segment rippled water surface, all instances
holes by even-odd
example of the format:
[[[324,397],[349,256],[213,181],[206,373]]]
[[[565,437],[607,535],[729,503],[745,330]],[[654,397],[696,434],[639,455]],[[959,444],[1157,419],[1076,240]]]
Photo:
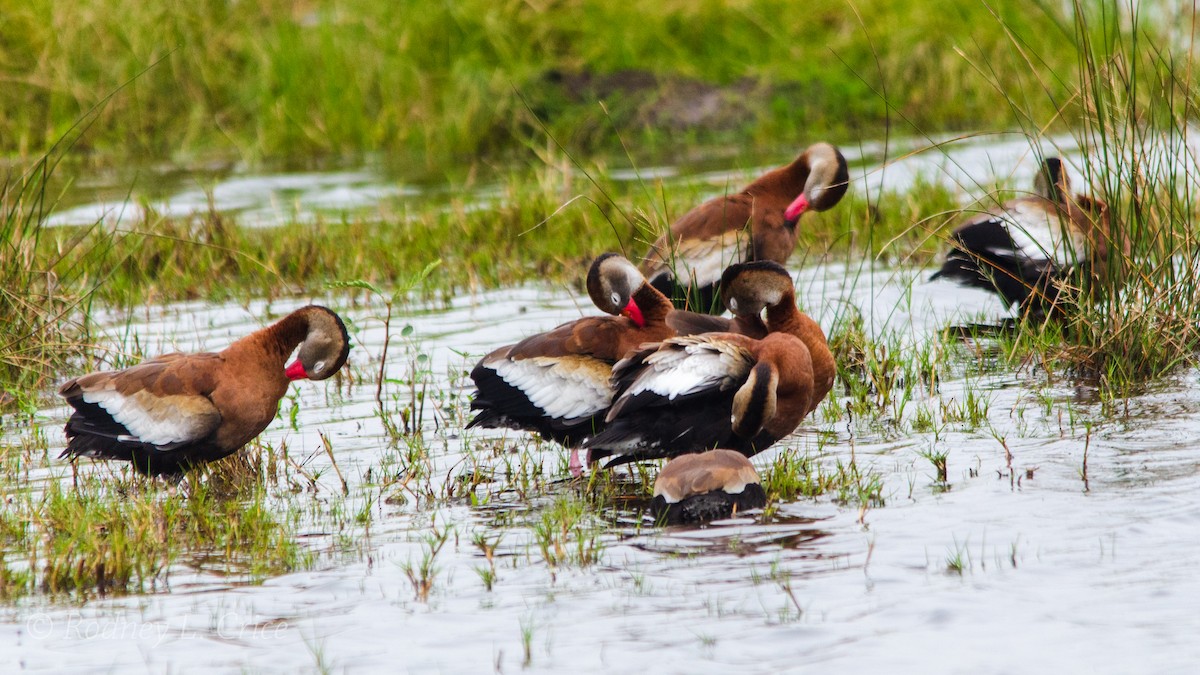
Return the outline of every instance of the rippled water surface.
[[[413,369],[431,373],[419,426],[430,454],[429,484],[456,495],[431,502],[402,487],[377,488],[382,473],[404,474],[407,441],[389,436],[377,412],[375,381],[385,337],[382,307],[335,297],[318,299],[337,308],[353,329],[352,382],[296,384],[261,443],[286,451],[317,484],[300,494],[279,494],[279,508],[344,509],[369,514],[337,532],[321,517],[301,517],[300,539],[315,565],[257,583],[178,565],[158,592],[75,603],[36,597],[0,606],[0,666],[5,672],[246,670],[256,672],[408,670],[423,671],[907,672],[1006,673],[1040,672],[1194,673],[1200,658],[1200,466],[1197,373],[1189,372],[1126,401],[1105,405],[1089,387],[1049,379],[1035,365],[971,368],[969,347],[957,347],[964,364],[871,423],[847,418],[840,385],[815,419],[753,461],[765,469],[780,452],[807,456],[829,470],[852,463],[881,480],[883,501],[865,509],[834,494],[787,503],[771,519],[750,513],[706,528],[656,529],[642,516],[637,498],[602,506],[590,535],[568,540],[596,544],[594,565],[550,565],[533,533],[541,511],[578,488],[567,480],[565,451],[513,432],[463,429],[471,364],[490,349],[594,311],[580,292],[530,286],[455,298],[450,304],[405,310],[393,318],[383,399],[393,422],[413,398]],[[854,264],[795,269],[801,304],[830,332],[837,317],[861,311],[867,334],[914,352],[934,343],[948,324],[1007,315],[991,296],[924,281],[929,270],[871,268]],[[339,212],[364,213],[431,193],[368,169],[316,174],[247,175],[216,169],[207,174],[174,176],[138,198],[180,216],[215,204],[253,225]],[[101,314],[98,344],[153,353],[218,348],[304,303],[300,299],[223,305],[188,303]],[[1025,185],[1035,166],[1025,140],[984,144],[965,143],[880,166],[881,148],[850,149],[867,189],[907,187],[919,174],[960,185],[969,193],[998,178]],[[96,177],[54,217],[60,225],[120,217],[130,193],[126,177]],[[916,416],[960,403],[974,393],[987,401],[986,422],[936,424],[936,431],[914,431]],[[433,532],[447,533],[428,600],[418,600],[407,571],[427,556]],[[739,178],[725,172],[649,167],[640,174],[668,179],[684,175],[718,184]],[[65,407],[41,410],[37,421],[58,453]],[[543,479],[531,494],[508,481],[515,461]],[[489,568],[476,536],[495,545],[495,583],[489,591],[479,571]],[[328,438],[350,491],[344,498],[320,436]],[[946,483],[939,481],[926,454],[947,454]]]
[[[330,438],[355,505],[372,498],[370,526],[350,532],[356,552],[332,552],[335,533],[314,531],[303,541],[319,554],[315,568],[254,583],[179,570],[163,592],[71,604],[28,599],[2,611],[3,670],[184,671],[199,667],[260,671],[405,669],[423,671],[712,671],[729,669],[866,672],[1192,672],[1199,661],[1200,465],[1194,448],[1200,413],[1194,373],[1119,406],[1128,413],[1108,417],[1089,390],[1050,384],[1034,372],[944,380],[933,397],[921,395],[909,409],[963,396],[969,387],[989,397],[988,426],[901,434],[848,422],[835,405],[754,461],[765,468],[776,453],[792,449],[828,465],[853,461],[883,477],[885,503],[863,510],[828,496],[785,504],[769,522],[752,515],[700,529],[657,529],[642,521],[636,506],[615,505],[598,540],[604,545],[595,565],[553,568],[538,554],[526,512],[570,487],[559,482],[523,499],[496,493],[478,507],[461,498],[434,506],[364,493],[365,478],[393,448],[375,412],[374,385],[297,384],[283,409],[299,404],[297,432],[282,417],[264,434],[263,442],[287,448],[321,479],[313,500],[333,500],[339,491],[317,432]],[[494,346],[581,315],[586,299],[564,290],[530,287],[457,298],[448,307],[409,312],[394,322],[414,329],[391,345],[389,391],[404,400],[407,364],[428,364],[441,395],[420,420],[437,476],[453,476],[467,465],[504,472],[504,455],[493,450],[499,437],[536,458],[552,476],[565,479],[565,452],[509,432],[461,430],[461,370]],[[868,331],[903,335],[915,348],[957,317],[1002,313],[989,298],[922,281],[926,272],[834,266],[799,271],[800,302],[827,326],[847,302],[868,312]],[[300,303],[225,305],[182,304],[105,317],[114,344],[135,333],[146,352],[219,347]],[[383,339],[380,307],[344,305],[356,342],[351,362],[364,379],[376,370]],[[436,560],[438,575],[427,602],[417,601],[404,564],[421,560],[431,528],[452,532]],[[476,570],[487,566],[472,537],[498,538],[495,587],[488,592]],[[922,451],[948,452],[948,485],[940,485]],[[56,439],[65,408],[44,410],[46,432]],[[1080,478],[1086,444],[1088,485]],[[998,436],[1012,453],[1011,470]]]

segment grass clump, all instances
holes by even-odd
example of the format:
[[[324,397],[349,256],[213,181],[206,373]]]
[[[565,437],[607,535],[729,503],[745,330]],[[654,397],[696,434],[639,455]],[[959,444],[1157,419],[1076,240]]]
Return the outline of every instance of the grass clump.
[[[440,570],[436,562],[438,555],[454,532],[454,528],[450,526],[443,526],[439,529],[436,519],[431,522],[429,530],[424,535],[422,543],[422,552],[421,559],[416,562],[410,560],[401,564],[401,568],[412,584],[416,600],[420,602],[427,602],[430,594],[434,589],[436,580]],[[494,574],[494,565],[491,572]]]
[[[883,476],[871,468],[861,468],[853,455],[845,463],[839,459],[832,468],[807,455],[801,456],[792,449],[781,451],[762,474],[762,484],[770,504],[794,501],[802,497],[814,497],[830,494],[840,503],[856,506],[863,510],[871,507],[882,506],[885,502],[883,495]]]
[[[532,524],[533,538],[542,559],[547,565],[553,577],[559,567],[587,567],[600,562],[604,549],[603,535],[605,530],[592,511],[588,501],[560,495],[552,503],[541,509]]]
[[[202,477],[193,476],[182,490],[143,480],[131,482],[91,473],[77,476],[74,485],[52,478],[39,485],[6,490],[9,503],[0,521],[0,597],[8,599],[37,593],[83,599],[98,595],[151,592],[168,588],[171,575],[186,567],[201,573],[232,574],[255,580],[302,566],[307,563],[286,522],[279,520],[261,484],[231,496],[222,495]]]
[[[0,408],[29,399],[30,393],[43,389],[58,369],[71,358],[85,352],[86,316],[76,310],[87,295],[86,283],[81,283],[68,261],[82,247],[89,230],[75,230],[48,247],[43,240],[43,220],[52,206],[46,193],[47,181],[57,161],[48,154],[23,171],[9,172],[0,183]]]
[[[1110,220],[1109,258],[1102,274],[1080,280],[1074,294],[1062,307],[1062,321],[1024,322],[1018,334],[1006,347],[1012,360],[1021,361],[1033,353],[1048,370],[1064,369],[1071,375],[1097,382],[1105,391],[1119,393],[1194,362],[1200,343],[1200,241],[1195,232],[1198,162],[1192,148],[1200,82],[1196,77],[1192,37],[1174,32],[1165,37],[1145,6],[1075,2],[1061,30],[1076,50],[1077,85],[1060,105],[1063,113],[1079,120],[1075,133],[1083,153],[1075,170],[1107,206]],[[1019,121],[1034,131],[1043,127],[1033,112],[1013,98],[1011,105]]]
[[[808,455],[801,455],[791,448],[777,454],[762,475],[762,485],[771,503],[790,502],[802,497],[816,497],[837,489],[836,476],[823,472],[819,463]]]

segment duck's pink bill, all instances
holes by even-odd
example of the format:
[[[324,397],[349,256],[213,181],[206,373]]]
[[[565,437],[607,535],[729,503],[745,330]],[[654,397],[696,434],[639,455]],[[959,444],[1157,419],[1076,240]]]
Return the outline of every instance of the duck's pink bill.
[[[809,201],[806,195],[801,194],[789,205],[785,211],[785,219],[789,221],[797,220],[800,216],[809,206]]]
[[[291,380],[306,379],[308,376],[301,362],[298,360],[288,366],[285,370],[285,375]]]
[[[640,309],[634,300],[631,298],[629,302],[622,311],[623,315],[631,319],[638,327],[645,327],[645,319]]]

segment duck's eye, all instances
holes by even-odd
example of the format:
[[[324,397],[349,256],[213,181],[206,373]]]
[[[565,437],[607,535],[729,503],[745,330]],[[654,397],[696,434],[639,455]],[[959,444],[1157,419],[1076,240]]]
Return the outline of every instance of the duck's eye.
[[[324,370],[326,363],[325,361],[319,361],[314,364],[313,369],[313,373],[319,373]]]
[[[729,298],[729,308],[735,312],[738,308],[738,303],[736,298]]]
[[[620,305],[620,296],[617,292],[613,292],[610,297],[611,297],[611,302],[615,305]]]

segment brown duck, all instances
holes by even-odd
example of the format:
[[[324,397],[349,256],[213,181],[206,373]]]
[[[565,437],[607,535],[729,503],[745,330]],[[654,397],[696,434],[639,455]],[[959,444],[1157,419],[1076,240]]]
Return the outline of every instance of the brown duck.
[[[1072,193],[1068,173],[1060,158],[1052,157],[1044,160],[1035,181],[1035,193],[1008,201],[1000,206],[972,216],[957,226],[950,235],[951,248],[941,268],[930,279],[945,278],[967,286],[994,292],[1008,305],[1017,304],[1023,313],[1046,314],[1059,304],[1063,291],[1106,280],[1110,247],[1114,245],[1108,206],[1101,200]],[[1128,245],[1120,245],[1121,250],[1128,253]]]
[[[797,223],[804,212],[829,210],[842,199],[848,188],[849,176],[845,159],[836,147],[827,143],[818,143],[809,147],[790,164],[766,173],[738,193],[714,198],[693,209],[674,222],[667,233],[653,244],[642,267],[649,282],[666,295],[685,297],[691,308],[700,311],[717,309],[716,291],[723,270],[730,264],[758,260],[786,262],[797,242]]]
[[[74,409],[65,427],[68,444],[61,457],[86,457],[130,461],[138,472],[151,475],[178,475],[194,466],[219,459],[233,453],[261,433],[276,416],[278,404],[293,379],[323,380],[332,376],[345,364],[350,346],[348,332],[338,315],[324,307],[312,305],[296,310],[278,322],[238,340],[221,352],[165,355],[123,370],[91,373],[65,382],[58,391]],[[285,367],[285,362],[299,345],[298,360]]]
[[[670,460],[660,472],[655,482],[651,510],[657,522],[669,525],[700,523],[729,517],[745,510],[764,507],[767,501],[758,472],[745,456],[738,452],[725,449],[715,449],[707,452],[682,455]]]
[[[813,393],[809,414],[816,408],[832,389],[836,372],[836,364],[825,335],[819,324],[809,316],[798,309],[794,284],[790,275],[781,265],[768,260],[734,265],[728,268],[722,276],[722,285],[729,304],[736,315],[731,327],[733,331],[754,337],[760,337],[742,326],[754,326],[757,320],[767,332],[778,332],[791,334],[801,340],[809,351],[813,369]],[[765,323],[758,318],[765,308]]]
[[[508,428],[534,431],[567,447],[575,447],[601,426],[613,394],[609,381],[612,365],[627,353],[645,342],[657,342],[676,333],[666,322],[673,308],[669,300],[648,284],[635,265],[617,254],[607,253],[594,260],[587,275],[587,292],[597,307],[611,316],[584,317],[496,350],[484,357],[470,373],[478,391],[470,406],[479,412],[467,427]],[[578,469],[577,456],[572,452],[571,470]]]

